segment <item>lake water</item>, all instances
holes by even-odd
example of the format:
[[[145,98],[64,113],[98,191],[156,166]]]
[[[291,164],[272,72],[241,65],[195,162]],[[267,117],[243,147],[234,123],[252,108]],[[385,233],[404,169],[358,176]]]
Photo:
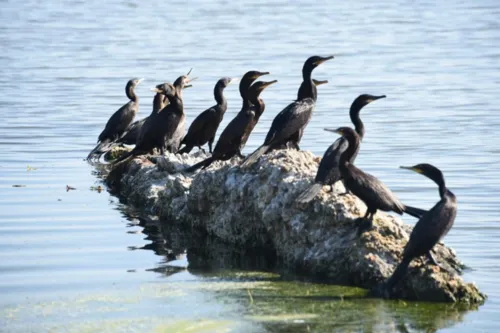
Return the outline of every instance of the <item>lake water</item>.
[[[500,88],[500,8],[497,1],[351,1],[332,4],[303,1],[201,1],[141,2],[132,0],[43,2],[6,0],[0,12],[0,114],[0,290],[0,332],[304,332],[351,331],[374,332],[401,331],[491,332],[500,330],[499,246],[500,150],[498,92]],[[125,102],[124,85],[131,76],[147,78],[136,90],[141,99],[140,118],[151,111],[152,94],[148,88],[165,80],[171,81],[191,68],[199,80],[184,94],[188,123],[200,112],[213,104],[212,87],[220,76],[240,76],[250,68],[273,73],[266,78],[280,81],[262,93],[267,107],[245,150],[246,154],[260,145],[274,116],[297,95],[303,61],[312,54],[335,55],[335,59],[320,66],[313,75],[331,82],[320,88],[316,110],[300,147],[320,155],[337,136],[322,131],[323,127],[349,125],[348,108],[353,99],[361,93],[386,94],[389,98],[375,102],[361,112],[368,130],[356,164],[383,180],[405,203],[428,208],[438,199],[436,185],[420,176],[397,168],[426,161],[440,167],[459,201],[459,213],[454,227],[445,240],[471,269],[463,277],[474,282],[490,297],[478,310],[464,311],[456,306],[363,299],[353,290],[280,278],[274,275],[238,269],[206,271],[189,269],[184,249],[192,242],[189,234],[134,217],[135,213],[115,197],[96,190],[101,183],[93,167],[83,161],[110,115]],[[221,128],[237,113],[241,104],[236,85],[225,89],[230,105]],[[203,249],[187,251],[188,261],[196,261]],[[67,192],[66,185],[76,188]]]

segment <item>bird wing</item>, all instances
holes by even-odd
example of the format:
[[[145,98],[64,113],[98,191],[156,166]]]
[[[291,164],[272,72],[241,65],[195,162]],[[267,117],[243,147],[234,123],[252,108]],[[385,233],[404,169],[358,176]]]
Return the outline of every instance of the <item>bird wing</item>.
[[[219,117],[216,110],[215,106],[204,111],[197,116],[193,121],[190,126],[186,135],[185,140],[192,137],[195,137],[208,126],[211,124],[218,123],[219,121]]]
[[[397,213],[402,214],[404,210],[404,206],[388,187],[377,178],[357,168],[352,164],[350,168],[351,172],[348,183],[348,186],[351,191],[362,200],[366,202],[372,202],[380,209],[386,211],[393,211]]]
[[[131,101],[124,105],[111,116],[106,124],[105,128],[99,136],[99,141],[103,141],[107,139],[114,140],[120,137],[128,126],[131,124],[135,117],[136,109],[136,103]]]
[[[332,185],[341,178],[339,167],[339,163],[341,154],[347,149],[348,145],[347,140],[342,137],[338,139],[326,150],[320,163],[318,169],[315,179],[315,181],[326,185]]]
[[[441,199],[438,203],[425,214],[420,219],[413,228],[411,235],[405,250],[405,256],[408,255],[413,257],[422,255],[430,251],[439,240],[446,235],[453,224],[455,219],[457,210],[455,204],[451,204],[444,199]]]
[[[238,113],[236,117],[232,119],[222,132],[218,140],[213,153],[226,153],[228,148],[230,147],[233,149],[238,149],[243,137],[246,133],[247,128],[251,124],[255,117],[255,112],[251,110],[246,110],[246,111]]]
[[[264,145],[267,145],[283,143],[290,137],[306,125],[310,119],[315,106],[314,100],[310,98],[307,98],[302,100],[296,101],[290,104],[275,117],[265,140]]]

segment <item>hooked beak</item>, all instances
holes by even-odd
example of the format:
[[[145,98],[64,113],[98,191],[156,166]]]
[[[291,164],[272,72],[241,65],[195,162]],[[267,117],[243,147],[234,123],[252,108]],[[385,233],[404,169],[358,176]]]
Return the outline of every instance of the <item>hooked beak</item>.
[[[230,79],[229,84],[236,83],[238,83],[240,79],[238,78],[231,78],[231,81]]]
[[[144,78],[140,78],[139,80],[138,78],[136,85],[140,84],[143,80],[144,82]]]
[[[186,85],[185,84],[184,89],[189,88],[191,88],[193,86],[189,84],[190,85]]]
[[[417,173],[422,173],[422,170],[419,169],[414,167],[400,166],[401,169],[404,169],[413,171]]]
[[[332,128],[324,128],[325,131],[333,132],[341,135],[343,134],[341,130]]]
[[[271,73],[269,72],[261,72],[255,76],[254,75],[254,79],[256,79],[260,77],[265,75],[269,75]]]
[[[366,101],[367,103],[368,104],[374,101],[379,99],[386,98],[386,95],[382,95],[380,96],[374,96],[370,99],[369,99]]]
[[[325,84],[329,83],[328,82],[328,80],[319,80],[313,79],[313,82],[315,86],[319,86]]]
[[[276,80],[271,80],[273,81],[265,82],[263,85],[264,88],[269,86],[273,84],[279,82]]]
[[[162,93],[163,91],[163,90],[156,88],[158,87],[154,87],[150,89],[152,91],[156,93]]]
[[[315,63],[314,61],[314,65],[319,65],[326,61],[334,58],[333,54],[332,56],[323,57],[318,60]]]

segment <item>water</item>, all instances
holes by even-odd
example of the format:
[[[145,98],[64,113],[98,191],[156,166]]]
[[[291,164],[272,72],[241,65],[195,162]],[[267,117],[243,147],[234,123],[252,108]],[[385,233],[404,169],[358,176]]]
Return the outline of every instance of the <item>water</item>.
[[[458,2],[352,1],[339,4],[316,3],[201,1],[184,2],[92,1],[52,3],[29,1],[3,1],[0,13],[0,111],[3,117],[0,128],[0,332],[58,331],[273,332],[284,331],[436,331],[461,332],[498,330],[500,257],[497,241],[500,231],[497,221],[500,194],[497,95],[499,88],[500,8],[495,1]],[[272,275],[239,269],[207,272],[188,269],[181,231],[163,231],[164,226],[141,222],[118,199],[95,189],[101,184],[93,169],[83,161],[110,114],[125,102],[124,85],[130,77],[146,77],[146,81],[136,90],[141,99],[140,117],[150,113],[152,94],[148,88],[165,80],[171,81],[191,68],[200,79],[184,94],[188,121],[213,103],[212,90],[218,77],[241,75],[251,68],[270,72],[279,82],[262,93],[267,107],[245,150],[246,154],[260,145],[273,117],[296,95],[303,61],[312,54],[336,56],[315,71],[315,77],[331,81],[320,88],[317,108],[300,146],[320,155],[336,137],[321,130],[326,126],[349,125],[347,110],[353,99],[361,93],[386,94],[389,98],[375,102],[361,112],[368,130],[357,163],[361,168],[381,178],[408,204],[429,207],[438,198],[434,183],[396,167],[430,161],[444,170],[448,185],[458,197],[460,208],[456,224],[445,240],[472,269],[464,278],[475,282],[490,298],[478,311],[467,311],[451,306],[365,300],[355,290],[283,280]],[[225,90],[230,106],[221,129],[240,108],[236,85]],[[188,251],[189,261],[196,261],[196,247]],[[76,188],[67,192],[66,185]]]

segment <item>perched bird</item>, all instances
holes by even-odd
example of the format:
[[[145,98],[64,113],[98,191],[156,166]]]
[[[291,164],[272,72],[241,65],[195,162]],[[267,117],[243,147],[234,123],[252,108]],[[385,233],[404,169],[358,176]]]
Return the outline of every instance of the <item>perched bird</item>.
[[[223,93],[224,89],[231,83],[236,80],[225,76],[217,82],[214,88],[214,97],[217,103],[217,104],[206,110],[196,117],[190,126],[188,132],[180,143],[185,145],[178,153],[188,153],[196,146],[202,149],[201,146],[208,142],[209,152],[212,153],[212,147],[218,127],[223,118],[224,115],[227,110],[227,101]]]
[[[119,144],[132,145],[136,143],[138,135],[142,127],[148,118],[149,116],[139,120],[133,122],[126,130],[123,136],[114,143]],[[157,113],[161,110],[168,105],[168,98],[164,95],[160,93],[156,93],[154,97],[153,102],[152,114]]]
[[[341,127],[337,129],[325,129],[325,130],[337,133],[343,136],[348,141],[348,147],[341,155],[339,163],[339,168],[346,187],[355,195],[364,202],[367,207],[366,213],[362,219],[359,230],[360,233],[373,227],[373,218],[377,210],[388,211],[393,211],[401,215],[405,212],[418,218],[426,211],[415,208],[406,206],[379,180],[375,177],[362,171],[353,164],[349,162],[359,148],[360,140],[359,136],[353,128],[345,127]]]
[[[168,97],[169,103],[166,107],[159,112],[150,115],[144,124],[137,139],[136,145],[133,150],[125,154],[112,163],[115,165],[129,158],[152,152],[154,148],[160,149],[160,153],[163,155],[166,148],[169,149],[171,145],[178,127],[181,122],[185,117],[183,108],[182,91],[184,87],[190,80],[186,74],[177,79],[174,85],[167,83],[161,84],[151,89],[155,92],[160,93]]]
[[[117,110],[109,119],[104,129],[99,136],[97,146],[91,151],[87,157],[88,161],[95,159],[99,159],[101,155],[110,150],[114,141],[120,138],[128,127],[133,121],[139,109],[139,99],[135,92],[135,87],[144,80],[135,78],[128,81],[125,89],[126,95],[130,101]]]
[[[180,77],[174,82],[174,86],[176,90],[177,107],[169,109],[165,108],[165,110],[172,111],[176,111],[172,114],[164,114],[164,116],[169,118],[168,124],[173,124],[178,121],[177,126],[172,134],[169,133],[170,129],[167,130],[165,137],[165,149],[172,153],[177,153],[180,147],[181,141],[184,136],[185,130],[185,119],[184,106],[182,92],[186,87],[188,82],[191,82],[198,78],[187,79],[190,73],[191,73],[192,69],[185,75]]]
[[[324,57],[316,56],[312,56],[305,61],[302,71],[303,81],[299,89],[300,99],[290,104],[276,116],[267,135],[263,145],[254,152],[242,163],[241,167],[247,167],[253,164],[261,156],[271,150],[281,147],[289,143],[297,149],[304,129],[311,118],[315,105],[317,97],[317,90],[311,78],[312,72],[317,66],[326,61],[333,58],[333,56]]]
[[[333,186],[336,182],[342,179],[339,167],[339,162],[341,154],[346,150],[348,145],[347,140],[342,137],[334,142],[325,152],[318,168],[314,183],[310,186],[297,198],[297,202],[306,203],[313,199],[321,190],[323,185],[329,185]],[[385,98],[385,95],[375,96],[367,94],[363,94],[356,98],[351,105],[349,114],[351,120],[361,141],[364,138],[365,131],[364,125],[359,116],[361,109],[368,104],[378,99]],[[349,161],[352,165],[357,155],[359,150],[359,146]]]
[[[233,120],[233,125],[226,128],[219,139],[212,155],[212,156],[186,169],[187,172],[192,172],[202,167],[205,168],[209,166],[213,161],[220,160],[226,160],[236,155],[240,152],[240,147],[238,143],[240,142],[242,135],[246,130],[244,129],[252,125],[252,121],[255,117],[255,114],[260,114],[265,107],[263,100],[259,98],[261,92],[267,87],[277,82],[276,80],[267,82],[259,81],[254,83],[249,89],[246,95],[253,106],[249,112],[247,113],[248,117],[238,117]]]
[[[429,178],[437,184],[439,189],[440,200],[427,212],[418,221],[411,232],[409,240],[404,250],[403,259],[396,269],[393,274],[383,286],[385,292],[389,293],[405,274],[412,260],[421,256],[426,255],[430,263],[434,265],[440,266],[435,259],[431,252],[433,248],[449,231],[453,225],[457,212],[457,201],[455,195],[447,189],[442,172],[434,166],[429,164],[419,164],[412,167],[402,167],[400,168],[411,170],[421,174]]]

